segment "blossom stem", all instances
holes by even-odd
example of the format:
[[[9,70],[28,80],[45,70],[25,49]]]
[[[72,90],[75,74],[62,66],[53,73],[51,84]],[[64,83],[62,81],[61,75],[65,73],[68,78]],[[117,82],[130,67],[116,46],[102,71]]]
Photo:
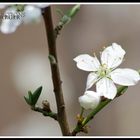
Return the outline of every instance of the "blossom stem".
[[[112,101],[111,99],[106,99],[105,101],[101,102],[97,108],[95,109],[83,120],[82,125],[84,126],[95,116],[98,112]],[[125,86],[120,86],[117,91],[117,96],[115,97],[118,97],[124,93],[127,89],[129,87]]]
[[[80,117],[82,117],[84,112],[84,108],[82,106],[81,110]]]
[[[77,125],[73,131],[72,132],[73,137],[74,136],[78,133],[82,131],[83,133],[82,129],[83,130],[82,128],[91,120],[92,120],[95,115],[100,111],[113,100],[109,99],[106,99],[106,100],[101,102],[97,107],[98,108],[96,108],[82,121],[82,125]],[[125,86],[120,86],[117,91],[117,95],[116,98],[123,94],[127,89],[129,87]]]
[[[50,6],[44,9],[43,16],[45,24],[46,29],[46,33],[48,41],[49,56],[55,60],[55,63],[52,63],[52,61],[50,61],[52,77],[53,84],[55,96],[57,107],[57,118],[63,135],[66,136],[70,135],[70,132],[68,123],[65,109],[65,105],[63,96],[62,85],[61,86],[62,82],[60,76],[59,68],[58,63],[57,55],[56,44],[56,40],[53,25],[52,17],[51,13],[51,9]]]
[[[39,112],[43,114],[44,116],[48,116],[54,119],[55,120],[57,120],[57,114],[51,111],[51,112],[44,111],[42,108],[36,107],[32,107],[31,109],[37,112]]]

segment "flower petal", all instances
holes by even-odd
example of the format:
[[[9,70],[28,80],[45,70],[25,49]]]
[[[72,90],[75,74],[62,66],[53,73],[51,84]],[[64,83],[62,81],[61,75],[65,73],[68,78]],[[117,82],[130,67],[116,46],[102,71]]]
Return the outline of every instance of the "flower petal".
[[[22,22],[22,18],[18,19],[20,18],[13,18],[15,17],[12,18],[12,16],[17,15],[17,12],[15,7],[11,7],[9,8],[5,11],[4,15],[6,16],[10,15],[8,16],[11,17],[11,18],[4,18],[2,21],[0,28],[1,32],[5,33],[6,34],[12,33],[15,32],[15,31],[17,28]]]
[[[13,22],[9,20],[6,20],[4,19],[1,24],[0,28],[1,32],[5,34],[9,34],[15,32],[18,26],[15,26]]]
[[[86,89],[86,90],[92,87],[93,84],[97,81],[99,76],[95,73],[93,73],[93,72],[89,74],[87,78]]]
[[[99,60],[95,57],[93,57],[87,54],[82,54],[80,55],[73,59],[73,60],[77,62],[77,67],[82,70],[87,71],[97,71],[100,65],[100,64]]]
[[[109,68],[114,68],[118,66],[122,63],[125,53],[125,52],[120,45],[116,44],[117,43],[112,43],[112,46],[110,46],[106,48],[105,49],[102,53],[101,56],[101,60],[102,64],[106,64],[108,67]]]
[[[138,72],[132,69],[124,68],[126,69],[117,68],[119,69],[117,69],[110,73],[111,75],[111,77],[114,82],[115,83],[121,85],[127,86],[131,86],[137,84],[137,83],[140,79],[140,76]]]
[[[100,102],[100,96],[98,96],[98,94],[96,92],[92,91],[86,91],[84,95],[79,97],[79,102],[82,107],[86,109],[95,109],[98,105]]]
[[[97,82],[96,86],[96,90],[99,95],[102,96],[103,96],[109,99],[114,99],[114,97],[115,97],[117,93],[117,89],[113,82],[113,81],[108,78],[105,77],[103,78]]]
[[[28,6],[25,6],[24,12],[25,14],[24,19],[24,23],[26,23],[39,22],[41,19],[41,9],[37,7],[30,5],[26,5]]]

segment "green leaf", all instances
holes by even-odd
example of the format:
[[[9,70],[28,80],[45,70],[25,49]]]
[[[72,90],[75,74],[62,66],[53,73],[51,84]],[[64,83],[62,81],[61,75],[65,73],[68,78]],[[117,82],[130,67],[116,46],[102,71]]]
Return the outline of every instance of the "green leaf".
[[[28,98],[31,104],[32,102],[32,92],[30,91],[28,91],[28,97],[30,98]]]
[[[31,91],[28,91],[28,97],[23,96],[25,97],[24,98],[27,104],[29,104],[31,106],[35,106],[35,105],[37,102],[40,96],[42,90],[42,86],[41,86],[35,90],[33,94]]]
[[[24,98],[27,104],[31,105],[31,103],[28,98],[24,96]]]
[[[74,16],[76,15],[80,8],[80,5],[77,5],[73,6],[70,10],[65,13],[67,14],[64,14],[60,9],[59,12],[60,15],[60,11],[62,16],[63,15],[58,25],[62,25],[62,26],[69,23]]]
[[[35,105],[37,102],[40,96],[42,90],[42,86],[41,86],[37,89],[36,90],[32,95],[32,105]]]
[[[28,97],[23,96],[25,97],[24,98],[27,103],[27,104],[32,105],[32,95],[31,91],[28,91]]]
[[[68,16],[72,18],[75,16],[80,9],[80,5],[79,4],[74,6],[68,11],[67,16]]]

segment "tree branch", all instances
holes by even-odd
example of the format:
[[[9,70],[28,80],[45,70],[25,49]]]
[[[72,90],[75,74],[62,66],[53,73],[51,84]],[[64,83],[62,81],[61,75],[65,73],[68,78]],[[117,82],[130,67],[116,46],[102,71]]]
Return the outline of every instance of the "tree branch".
[[[66,113],[65,109],[65,105],[63,96],[62,85],[61,87],[62,82],[60,76],[59,68],[58,63],[56,48],[56,43],[54,30],[52,21],[51,10],[50,6],[44,9],[43,16],[45,24],[46,29],[46,33],[48,41],[49,57],[51,67],[52,78],[53,82],[55,97],[56,98],[57,110],[58,113],[57,114],[58,121],[60,125],[62,132],[62,134],[66,136],[70,135],[69,125],[68,125]]]

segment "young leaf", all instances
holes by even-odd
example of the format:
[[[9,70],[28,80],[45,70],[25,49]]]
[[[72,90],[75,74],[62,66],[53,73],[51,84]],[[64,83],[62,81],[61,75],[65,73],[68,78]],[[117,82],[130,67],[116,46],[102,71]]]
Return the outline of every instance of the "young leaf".
[[[30,91],[28,91],[28,98],[29,96],[28,100],[30,101],[31,104],[32,102],[32,92]]]
[[[32,95],[32,105],[35,105],[37,103],[38,99],[40,96],[42,90],[42,86],[41,86],[37,89],[36,90]]]
[[[80,5],[78,5],[80,4],[76,5],[69,10],[67,14],[67,16],[71,17],[72,19],[80,9]]]
[[[31,106],[35,106],[35,105],[37,102],[42,90],[42,86],[38,88],[37,88],[35,92],[33,93],[30,91],[28,91],[28,97],[23,96],[25,97],[24,98],[28,105],[29,104]]]
[[[71,20],[77,13],[80,9],[80,5],[76,5],[74,6],[64,14],[61,10],[60,9],[59,12],[60,14],[60,10],[61,12],[62,16],[63,15],[59,23],[59,25],[63,25],[62,26],[65,24],[68,24]]]
[[[27,104],[32,105],[32,95],[31,91],[28,91],[28,97],[23,96],[25,97],[24,98]]]
[[[71,20],[77,13],[80,9],[80,5],[76,5],[72,7],[61,19],[62,24],[65,25],[63,24],[68,24]]]
[[[26,103],[30,105],[31,104],[28,98],[24,96],[24,98],[26,102]]]

